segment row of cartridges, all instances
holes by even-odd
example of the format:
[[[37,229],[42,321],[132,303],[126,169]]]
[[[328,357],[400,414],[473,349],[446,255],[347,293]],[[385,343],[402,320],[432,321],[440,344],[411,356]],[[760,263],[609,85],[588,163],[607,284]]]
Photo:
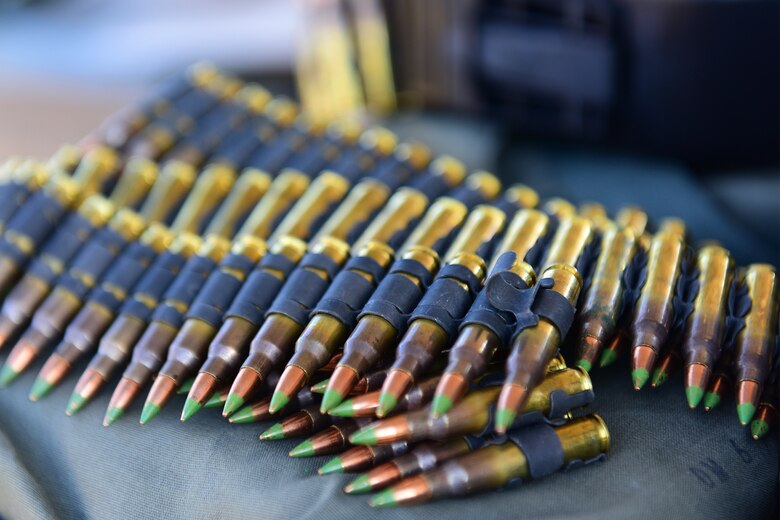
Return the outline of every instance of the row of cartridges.
[[[651,232],[645,212],[628,206],[611,218],[598,203],[575,206],[561,198],[542,201],[530,187],[506,186],[485,170],[471,173],[453,156],[434,157],[420,142],[401,142],[388,130],[345,120],[324,125],[310,119],[292,102],[203,64],[196,64],[136,104],[118,112],[75,146],[64,146],[46,162],[10,158],[2,167],[5,182],[0,186],[0,348],[10,350],[0,372],[0,386],[9,385],[40,358],[47,355],[29,394],[34,402],[46,396],[81,361],[91,357],[66,406],[75,415],[121,372],[105,415],[105,427],[118,420],[150,385],[139,422],[147,423],[178,394],[186,394],[182,422],[204,408],[219,407],[232,424],[282,419],[260,435],[263,440],[314,434],[290,452],[294,457],[340,454],[322,467],[321,473],[370,470],[346,486],[351,493],[381,490],[370,502],[379,507],[486,490],[602,459],[610,444],[604,420],[581,410],[594,400],[588,371],[629,355],[633,388],[661,385],[681,366],[688,406],[713,408],[733,389],[739,421],[759,439],[776,423],[779,389],[778,293],[775,267],[762,263],[737,269],[729,252],[717,243],[688,246],[685,223],[670,217]],[[561,350],[577,365],[568,369]]]

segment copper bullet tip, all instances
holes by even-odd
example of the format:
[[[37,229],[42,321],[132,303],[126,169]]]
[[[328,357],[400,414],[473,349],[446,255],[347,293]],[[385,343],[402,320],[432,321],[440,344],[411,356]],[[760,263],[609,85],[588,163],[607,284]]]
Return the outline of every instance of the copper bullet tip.
[[[648,380],[655,363],[657,357],[657,353],[652,347],[645,345],[639,345],[634,347],[632,354],[632,377],[633,385],[635,390],[640,390]]]
[[[306,372],[298,366],[292,365],[288,365],[283,372],[273,393],[269,410],[270,413],[276,413],[289,403],[290,398],[304,387],[308,379]]]
[[[453,405],[457,402],[464,396],[468,389],[468,382],[461,374],[445,372],[438,383],[432,402],[431,413],[434,417],[439,417],[451,409]]]

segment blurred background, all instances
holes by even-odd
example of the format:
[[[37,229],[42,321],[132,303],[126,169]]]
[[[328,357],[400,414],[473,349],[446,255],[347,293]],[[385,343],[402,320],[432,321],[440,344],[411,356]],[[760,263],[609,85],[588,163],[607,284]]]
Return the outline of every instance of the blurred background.
[[[780,263],[780,6],[777,0],[425,0],[220,0],[136,0],[132,2],[85,0],[0,0],[0,160],[10,155],[47,156],[63,142],[75,142],[115,109],[135,99],[150,86],[198,60],[209,60],[223,68],[300,99],[310,112],[325,119],[354,113],[385,124],[405,138],[419,138],[438,152],[454,154],[470,167],[493,170],[508,182],[526,182],[545,196],[562,196],[576,203],[597,200],[611,212],[626,204],[640,204],[656,220],[673,214],[688,221],[694,240],[714,238],[733,251],[738,264],[760,261]]]

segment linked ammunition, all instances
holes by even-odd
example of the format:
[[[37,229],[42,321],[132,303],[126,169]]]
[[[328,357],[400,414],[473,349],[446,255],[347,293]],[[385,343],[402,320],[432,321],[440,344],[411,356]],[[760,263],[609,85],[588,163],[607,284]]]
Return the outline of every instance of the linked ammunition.
[[[485,373],[488,364],[497,350],[506,344],[514,319],[510,314],[497,310],[490,301],[491,289],[487,286],[482,289],[462,321],[459,332],[449,353],[449,361],[433,399],[432,413],[436,416],[444,413],[465,394],[470,383]],[[535,210],[522,210],[514,217],[492,259],[489,278],[499,281],[507,280],[513,287],[528,288],[534,285],[536,277],[532,264],[538,261],[538,254],[549,226],[549,219],[546,214]]]
[[[44,242],[59,224],[70,208],[77,206],[92,194],[98,191],[115,169],[118,159],[114,152],[106,148],[100,148],[85,154],[72,176],[60,171],[54,173],[44,185],[31,196],[13,215],[7,223],[0,239],[0,293],[5,293],[17,279],[25,265],[40,248]]]
[[[104,221],[86,218],[82,214],[91,215],[94,211],[94,206],[99,203],[107,211],[124,206],[133,206],[147,192],[143,189],[154,179],[156,170],[154,164],[137,157],[130,159],[110,199],[111,205],[96,194],[85,202],[83,210],[70,215],[65,225],[58,228],[56,233],[45,244],[39,260],[28,269],[28,274],[44,279],[42,284],[37,280],[22,280],[19,292],[26,297],[23,302],[27,309],[39,303],[52,283],[54,277],[59,274],[81,247]],[[267,104],[268,94],[263,88],[250,86],[243,89],[240,96],[241,103],[235,103],[230,109],[242,117],[259,110]],[[210,140],[198,139],[193,142],[183,143],[189,152],[181,157],[185,165],[195,166],[201,163],[225,136],[226,132],[219,132]],[[150,194],[145,208],[156,208],[156,213],[146,213],[150,221],[163,220],[172,209],[170,204],[166,202],[163,189],[158,189]],[[179,158],[170,166],[163,168],[163,177],[172,168],[178,168]],[[228,156],[235,160],[239,160],[236,152],[232,151]],[[11,326],[0,319],[0,329]],[[227,159],[226,154],[220,154],[219,161],[223,162]],[[23,318],[29,317],[31,310],[22,313]]]
[[[325,225],[311,245],[310,255],[302,258],[295,250],[293,259],[278,252],[274,252],[256,266],[244,285],[235,295],[225,314],[226,318],[209,349],[208,357],[202,367],[196,383],[189,396],[188,404],[189,410],[184,412],[182,417],[186,418],[197,410],[217,382],[233,375],[241,358],[245,356],[245,349],[251,338],[257,331],[264,313],[283,284],[288,287],[287,292],[295,292],[295,280],[306,274],[297,274],[301,269],[289,270],[300,261],[304,264],[315,263],[308,267],[314,268],[321,255],[336,254],[341,259],[338,246],[368,220],[379,205],[383,204],[389,194],[388,185],[377,180],[367,179],[354,188],[353,195]],[[329,173],[348,182],[366,172],[363,168],[371,168],[375,159],[386,157],[395,145],[395,137],[382,129],[374,129],[365,133],[361,138],[362,145],[333,165],[340,173]],[[287,269],[279,269],[280,262],[288,264]],[[292,280],[287,284],[288,277]]]
[[[707,388],[710,376],[720,355],[727,309],[727,298],[733,275],[733,262],[728,251],[719,246],[708,246],[698,251],[697,264],[698,275],[694,282],[697,289],[692,311],[685,324],[682,351],[686,366],[685,389],[688,403],[691,408],[697,407]]]
[[[263,373],[280,362],[285,361],[296,340],[304,330],[305,317],[299,318],[300,323],[288,315],[277,312],[269,314],[250,346],[250,353],[233,385],[234,400],[229,402],[224,412],[227,416],[240,407],[252,391],[253,386],[263,377]],[[377,244],[376,251],[380,253],[386,253],[387,249],[378,247],[383,239],[387,240],[386,231],[400,229],[395,224],[387,220],[387,212],[380,217],[385,224],[370,227],[365,230],[366,236],[375,238],[376,242],[370,239],[359,239],[357,243],[370,245]],[[280,392],[277,403],[271,406],[272,413],[279,408],[276,404],[283,404],[285,396],[288,397],[294,393],[294,389],[302,387],[305,382],[306,374],[299,370],[296,379],[285,392]],[[391,206],[390,213],[394,214],[401,210],[400,215],[407,215],[402,222],[409,222],[409,215],[414,215],[414,207],[420,207],[416,204],[407,210]],[[446,168],[440,168],[432,164],[435,174],[423,176],[426,178],[450,176]],[[271,309],[276,305],[283,306],[290,296],[279,295],[278,302],[273,303]],[[342,328],[338,322],[327,328],[338,331]],[[403,196],[418,199],[411,192]],[[384,258],[379,258],[384,264]],[[301,276],[307,275],[302,271]],[[445,185],[450,181],[444,181]]]
[[[99,348],[82,379],[92,382],[88,387],[92,396],[119,366],[125,363],[130,354],[130,350],[140,337],[150,316],[168,288],[191,257],[196,253],[202,242],[200,235],[180,229],[169,250],[159,256],[136,286],[119,311],[119,315],[101,339]],[[262,150],[270,143],[274,126],[284,127],[290,124],[295,110],[288,101],[276,99],[269,102],[265,110],[269,117],[261,119],[236,145],[232,142],[215,150],[211,162],[213,168],[237,170],[259,144]],[[205,236],[232,234],[233,220],[242,217],[243,209],[240,205],[234,208],[233,201],[228,200],[205,232]],[[250,213],[239,232],[267,236],[271,231],[263,231],[263,226],[269,227],[273,222],[268,220],[267,211],[271,211],[272,217],[277,214],[273,204],[267,204]],[[268,175],[257,169],[249,168],[241,175],[236,196],[243,196],[242,182],[251,188],[256,181],[263,184]],[[288,199],[297,198],[300,193],[295,189],[298,183],[288,183],[289,177],[285,177],[284,185],[293,188]],[[181,225],[185,221],[193,225],[196,221],[187,217],[191,212],[183,211],[178,220]],[[273,201],[284,209],[290,203],[285,200],[268,196]],[[200,231],[200,225],[193,227],[193,231]],[[301,192],[305,184],[301,178]],[[278,182],[272,189],[280,189]]]
[[[169,167],[159,174],[155,164],[143,159],[132,159],[128,163],[120,181],[107,199],[96,193],[83,201],[75,212],[70,213],[54,233],[43,245],[39,254],[31,261],[25,273],[4,300],[0,314],[0,347],[11,336],[27,324],[32,315],[50,292],[59,275],[63,273],[83,246],[96,231],[106,225],[121,203],[133,205],[146,196],[149,189],[156,184],[158,192],[166,188],[162,185],[175,181],[183,184],[179,187],[173,188],[186,190],[189,177],[177,175],[175,167]],[[166,208],[158,198],[147,207],[154,207],[156,212],[152,217],[159,216]]]
[[[636,237],[632,231],[612,225],[604,229],[600,252],[589,287],[580,306],[578,321],[580,332],[578,365],[589,371],[600,354],[604,343],[613,337],[619,317],[623,310],[623,274],[635,252],[637,246]]]
[[[150,391],[145,405],[146,413],[142,413],[142,422],[146,423],[164,406],[184,379],[192,375],[202,363],[211,340],[216,333],[224,311],[252,268],[268,251],[267,243],[260,237],[244,234],[239,236],[215,270],[210,273],[190,305],[179,328],[171,341],[166,360]],[[296,230],[281,235],[292,241],[305,239],[311,231],[310,226],[337,201],[341,199],[347,188],[343,179],[334,175],[322,174],[310,188],[316,200],[305,196],[298,204],[305,200],[308,204],[302,207],[303,211],[294,213],[293,220],[285,219],[279,227],[293,225]],[[275,245],[277,231],[268,240]],[[191,413],[197,411],[198,406]],[[202,405],[204,400],[197,405]]]
[[[155,159],[172,150],[175,143],[186,133],[193,132],[197,121],[224,102],[229,103],[242,87],[242,83],[236,79],[222,75],[218,75],[209,81],[200,89],[192,90],[176,101],[179,105],[178,109],[150,123],[129,140],[125,147],[125,153],[130,156],[141,156],[146,158]]]
[[[383,385],[376,414],[381,417],[391,412],[406,391],[432,364],[435,358],[449,343],[450,339],[456,332],[459,320],[463,317],[481,287],[487,271],[486,259],[491,251],[485,251],[486,247],[501,231],[505,223],[506,215],[495,207],[479,206],[472,211],[450,248],[444,256],[444,265],[412,313],[406,330],[399,342],[395,360]]]
[[[86,150],[99,146],[106,146],[116,149],[122,149],[127,145],[128,141],[152,121],[165,115],[171,111],[178,111],[179,107],[173,104],[194,89],[202,89],[212,81],[220,74],[214,66],[205,62],[201,62],[189,67],[184,73],[176,76],[165,82],[142,99],[109,116],[94,132],[86,136],[79,144],[79,148]]]
[[[685,251],[684,236],[680,230],[667,229],[658,232],[651,241],[647,260],[646,277],[635,306],[631,328],[633,338],[632,357],[632,380],[635,389],[640,390],[649,378],[656,361],[659,351],[668,338],[674,318],[673,300]]]
[[[24,160],[11,158],[0,166],[0,179],[9,179],[0,186],[0,234],[5,230],[6,225],[20,207],[22,207],[32,194],[36,192],[44,185],[51,175],[52,171],[57,169],[64,170],[56,165],[45,165],[33,160]]]
[[[542,263],[543,269],[536,289],[542,293],[536,295],[529,310],[538,318],[530,321],[527,327],[520,321],[511,342],[511,350],[506,365],[506,377],[498,403],[495,422],[497,433],[503,433],[512,424],[529,393],[544,377],[545,368],[554,357],[570,326],[576,310],[575,306],[582,286],[582,277],[575,266],[585,257],[584,252],[592,237],[592,225],[582,217],[573,217],[561,223]]]
[[[161,302],[149,318],[151,322],[133,350],[133,358],[112,399],[107,416],[117,418],[140,390],[142,386],[161,365],[164,357],[194,299],[220,261],[227,255],[230,245],[224,236],[212,234],[206,236],[198,254],[188,260],[182,268],[181,273],[160,298]],[[256,244],[256,236],[266,237],[271,233],[279,216],[285,212],[291,203],[298,199],[308,184],[307,176],[314,174],[332,157],[333,144],[316,138],[306,142],[318,144],[301,160],[288,160],[288,140],[282,140],[276,145],[262,148],[274,152],[252,160],[252,167],[271,174],[283,171],[263,201],[247,219],[236,239],[239,248],[246,247],[240,243]],[[329,208],[333,188],[321,190],[313,189],[311,195],[298,201],[299,210],[294,214],[308,217],[297,223],[295,216],[283,221],[276,233],[281,236],[291,233],[295,228],[307,233],[312,221],[326,209],[320,207],[324,202]],[[296,240],[279,241],[292,252],[300,249]],[[281,161],[277,152],[281,149],[283,153]],[[317,131],[317,127],[307,126],[311,131]],[[344,137],[352,139],[351,134]],[[241,240],[246,234],[249,238]],[[268,240],[274,244],[276,240]]]
[[[777,423],[778,360],[772,361],[778,315],[776,269],[759,263],[736,273],[729,252],[717,245],[702,246],[694,258],[686,242],[684,223],[667,218],[653,236],[647,232],[648,216],[638,208],[623,208],[612,222],[603,205],[548,199],[537,212],[538,195],[520,185],[503,192],[497,178],[481,170],[466,177],[462,163],[445,155],[431,162],[427,147],[401,143],[388,131],[347,120],[325,125],[299,113],[296,105],[202,63],[135,105],[118,113],[77,145],[60,148],[46,163],[13,158],[0,167],[8,182],[0,185],[0,295],[0,348],[25,329],[0,372],[0,385],[8,384],[56,339],[61,339],[36,379],[29,397],[38,400],[62,380],[78,360],[98,349],[71,395],[66,413],[78,412],[129,359],[105,416],[104,426],[115,421],[158,371],[140,419],[147,423],[177,391],[187,393],[182,421],[204,407],[220,407],[235,425],[284,416],[259,436],[264,440],[314,435],[289,452],[295,458],[342,452],[319,469],[320,474],[370,470],[344,488],[352,494],[397,484],[371,500],[374,507],[408,503],[496,488],[602,458],[609,446],[609,433],[597,415],[572,419],[572,411],[593,402],[590,368],[612,363],[627,346],[632,346],[632,381],[638,390],[653,373],[652,386],[660,386],[680,363],[686,366],[686,397],[690,406],[716,407],[735,380],[739,421],[760,439]],[[559,353],[574,320],[579,368],[567,369]],[[370,416],[397,415],[369,424]],[[433,365],[448,356],[445,371]]]
[[[427,198],[415,190],[400,190],[390,201],[352,248],[354,258],[369,259],[373,264],[366,262],[352,262],[334,278],[329,288],[325,290],[316,298],[318,302],[313,308],[311,318],[304,322],[305,327],[296,341],[294,353],[290,359],[280,381],[282,385],[289,384],[293,392],[307,383],[312,373],[328,361],[343,342],[351,327],[349,322],[379,282],[384,271],[392,261],[393,251],[388,243],[395,234],[401,232],[418,219],[427,206]],[[278,402],[272,401],[271,412],[278,408]],[[288,381],[292,373],[296,373],[294,382]],[[345,277],[350,278],[352,283],[345,285]],[[351,293],[345,292],[348,286]]]
[[[206,233],[196,254],[188,258],[178,274],[161,296],[154,297],[151,302],[141,299],[146,305],[138,308],[139,312],[128,320],[133,322],[135,331],[130,339],[139,338],[132,349],[132,358],[112,398],[107,416],[118,418],[144,385],[164,362],[167,351],[177,333],[186,313],[210,274],[231,247],[226,237],[232,235],[232,227],[221,226],[212,233]],[[280,175],[271,185],[261,201],[248,217],[238,234],[239,238],[251,232],[246,244],[256,243],[255,232],[262,236],[271,232],[273,223],[299,198],[308,184],[308,179],[299,173],[288,171]],[[331,195],[330,190],[321,185],[322,190],[319,196],[326,199]],[[129,352],[131,342],[124,341],[121,348]],[[309,204],[314,202],[311,197],[303,197]],[[316,212],[317,203],[311,209]],[[238,247],[245,242],[237,241]]]
[[[504,214],[499,208],[487,207],[476,210],[475,220],[484,219],[483,225],[488,229],[487,236],[480,232],[478,223],[466,223],[467,231],[461,231],[458,236],[467,238],[456,239],[457,245],[450,246],[461,252],[458,262],[465,263],[468,253],[464,248],[471,246],[476,250],[472,254],[475,258],[477,252],[484,254],[483,250],[491,247],[496,230],[490,233],[490,215]],[[352,362],[365,365],[368,359],[360,359],[358,352],[358,356],[353,355],[353,360],[342,361],[336,369],[323,398],[323,410],[327,410],[341,402],[345,395],[349,393],[351,388],[360,377],[363,366],[351,366]],[[536,203],[531,192],[525,187],[518,187],[510,191],[502,203],[513,211],[520,203]],[[452,273],[456,272],[462,276],[468,276],[456,267],[451,267],[449,271],[449,276],[443,277],[431,287],[433,294],[429,293],[434,301],[443,296],[439,293],[447,291],[451,283],[459,283]],[[484,182],[491,179],[490,175],[478,173],[466,179],[466,184],[473,183],[477,192],[485,192]],[[340,281],[342,286],[332,286],[332,292],[340,291],[346,295],[349,286],[353,284],[347,276],[355,277],[346,271]],[[358,311],[369,301],[371,291],[367,289],[361,298],[354,298],[351,307]],[[341,318],[342,323],[348,328],[347,332],[351,332],[356,322],[355,317],[358,313],[353,313],[350,319]],[[470,280],[472,288],[466,287],[467,293],[473,289],[476,280],[480,277],[478,272]],[[317,306],[327,312],[327,302]],[[407,298],[403,305],[409,305],[414,302]],[[454,309],[447,310],[457,313],[457,306],[453,300]],[[389,299],[384,305],[395,305]],[[424,305],[426,295],[418,305]],[[455,255],[446,257],[448,261],[453,259]],[[358,261],[367,255],[357,256]],[[389,265],[382,265],[383,272]],[[485,213],[491,214],[485,217]],[[422,314],[416,317],[422,318]]]
[[[398,258],[367,302],[358,316],[358,320],[344,347],[344,355],[329,384],[330,394],[326,408],[338,404],[349,392],[352,385],[372,366],[379,360],[397,337],[406,327],[405,315],[411,312],[423,296],[425,289],[438,269],[440,261],[439,254],[450,234],[459,227],[466,213],[466,207],[455,199],[463,196],[443,198],[434,204],[404,245],[400,248]],[[491,181],[491,177],[480,173],[469,177],[477,189],[471,190],[490,200],[496,195],[495,182],[489,182],[480,189],[479,185],[486,180]]]
[[[82,306],[87,293],[101,281],[103,275],[128,246],[138,238],[151,218],[159,218],[161,208],[172,208],[182,197],[181,182],[164,182],[156,193],[154,189],[138,213],[125,208],[116,212],[106,227],[98,229],[76,255],[53,289],[38,307],[32,316],[30,325],[12,351],[3,368],[0,378],[6,384],[15,378],[37,357],[48,342],[59,337]],[[194,178],[192,169],[181,164],[175,175],[180,178]]]
[[[271,182],[267,175],[252,172],[243,176],[233,185],[232,176],[215,165],[201,175],[199,182],[186,201],[170,229],[160,226],[150,226],[137,243],[130,246],[107,273],[100,287],[94,289],[85,306],[66,330],[63,343],[55,350],[55,355],[72,365],[80,356],[92,351],[114,320],[120,308],[147,270],[159,256],[172,245],[174,234],[190,232],[200,228],[199,223],[213,208],[225,193],[230,193],[209,225],[211,231],[223,227],[227,227],[256,204],[267,190]],[[77,384],[68,407],[69,413],[76,413],[93,395],[106,379],[105,373],[88,368]],[[99,357],[90,364],[98,364],[103,357]]]
[[[772,351],[771,343],[775,334],[778,314],[777,285],[775,268],[767,264],[753,264],[746,269],[744,280],[751,303],[750,310],[744,318],[744,327],[736,338],[734,353],[734,373],[736,388],[737,412],[740,422],[744,426],[748,425],[756,411],[765,381],[769,375],[771,365]]]
[[[461,435],[485,433],[493,416],[496,404],[503,406],[498,400],[503,389],[499,386],[493,386],[471,392],[447,412],[436,418],[432,417],[429,410],[424,409],[378,421],[358,431],[351,439],[352,444],[370,445],[401,441],[417,442],[424,440],[441,440]],[[590,403],[593,398],[592,385],[589,377],[585,371],[579,368],[551,371],[530,393],[521,410],[515,414],[515,419],[507,427],[517,426],[538,421],[559,421],[565,413]],[[553,402],[564,395],[569,396],[561,402],[553,409]],[[559,416],[555,417],[550,415],[551,410]]]
[[[610,441],[609,433],[603,420],[598,415],[589,415],[557,426],[539,425],[521,431],[502,442],[498,441],[446,462],[440,468],[403,480],[392,487],[373,497],[370,502],[371,507],[384,507],[425,502],[439,498],[459,496],[487,490],[502,488],[515,481],[540,478],[576,463],[582,464],[601,459],[609,449]],[[558,449],[531,451],[526,448],[526,442],[531,442],[536,439],[545,438],[558,445]],[[460,478],[451,478],[456,474]]]

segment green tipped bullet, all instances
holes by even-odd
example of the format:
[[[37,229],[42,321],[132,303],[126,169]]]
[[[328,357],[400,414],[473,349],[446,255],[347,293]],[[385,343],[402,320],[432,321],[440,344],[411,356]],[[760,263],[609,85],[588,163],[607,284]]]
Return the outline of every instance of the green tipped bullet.
[[[704,397],[704,405],[706,409],[712,409],[718,406],[720,402],[721,398],[717,393],[713,392],[707,392]]]
[[[313,456],[315,452],[315,448],[311,440],[305,440],[290,451],[289,454],[290,457],[309,457]]]
[[[338,405],[328,411],[328,414],[332,416],[345,417],[354,417],[353,403],[351,399],[343,401]]]
[[[195,380],[195,378],[190,378],[184,382],[180,388],[176,391],[177,395],[184,395],[188,394]]]
[[[435,396],[432,403],[431,409],[433,417],[439,417],[447,412],[452,408],[454,404],[448,396],[439,394]]]
[[[365,493],[371,490],[371,485],[368,476],[365,474],[361,474],[351,482],[344,488],[344,492],[348,494],[360,494]]]
[[[234,424],[244,424],[251,423],[255,422],[253,415],[252,406],[244,406],[238,410],[230,416],[230,422]]]
[[[369,426],[354,433],[349,439],[352,444],[363,445],[373,445],[377,444],[377,439],[375,434],[374,427]]]
[[[580,367],[584,369],[585,371],[590,372],[592,368],[592,365],[588,360],[584,359],[578,359],[575,364]]]
[[[191,398],[187,398],[185,402],[180,420],[183,422],[186,421],[196,414],[203,406],[196,400]]]
[[[281,423],[276,423],[259,435],[260,440],[279,440],[284,439],[284,432]]]
[[[153,403],[148,402],[143,407],[140,419],[140,424],[144,425],[157,415],[161,410],[161,408]]]
[[[326,379],[310,387],[310,391],[313,393],[323,394],[326,390],[329,383],[329,379]]]
[[[495,422],[495,426],[497,430],[505,431],[509,429],[514,422],[517,414],[514,410],[503,408],[496,410]]]
[[[29,395],[29,399],[33,401],[37,401],[49,393],[53,389],[53,385],[47,381],[37,377],[33,384]]]
[[[110,407],[107,411],[104,420],[104,426],[109,426],[118,420],[122,416],[124,412],[121,408],[115,407]]]
[[[269,407],[269,412],[273,414],[274,413],[286,406],[289,401],[289,397],[282,392],[275,391],[272,396],[271,401]]]
[[[335,407],[343,401],[344,397],[341,393],[332,389],[330,389],[325,392],[322,400],[320,409],[322,413],[327,413],[330,409]]]
[[[343,473],[344,471],[341,457],[335,457],[317,470],[320,475],[325,475],[337,473]]]
[[[80,394],[76,392],[71,394],[66,410],[66,415],[72,415],[80,411],[87,402],[87,400]]]
[[[224,405],[222,415],[227,417],[231,415],[244,406],[245,402],[243,398],[238,395],[234,393],[229,393]]]
[[[694,386],[689,386],[691,387],[686,388],[686,394],[688,402],[689,408],[693,409],[697,407],[703,398],[704,392],[702,388]]]
[[[224,394],[217,392],[209,398],[203,406],[205,408],[214,408],[223,407],[225,403],[224,399],[223,401]]]
[[[617,359],[617,353],[613,350],[604,350],[601,354],[599,362],[599,367],[604,368],[614,363]]]
[[[394,395],[387,393],[380,393],[379,402],[377,408],[376,414],[381,417],[388,414],[396,407],[397,403],[397,399]]]
[[[392,489],[387,489],[375,495],[370,499],[369,504],[372,507],[391,507],[397,505],[397,501],[395,499],[394,494]]]
[[[8,385],[18,377],[20,373],[13,369],[8,365],[4,365],[0,371],[0,387],[4,387]]]
[[[652,380],[652,384],[654,387],[658,387],[664,384],[668,379],[668,373],[664,370],[659,369],[661,368],[657,368],[653,371]]]
[[[751,433],[752,437],[757,440],[761,438],[766,435],[770,431],[770,427],[768,423],[762,419],[755,419],[750,423]]]
[[[638,390],[642,388],[645,384],[649,378],[649,374],[647,370],[643,368],[637,368],[632,371],[632,379],[634,388]]]
[[[737,406],[737,412],[741,425],[745,426],[749,424],[756,410],[755,406],[750,403],[742,403]]]

